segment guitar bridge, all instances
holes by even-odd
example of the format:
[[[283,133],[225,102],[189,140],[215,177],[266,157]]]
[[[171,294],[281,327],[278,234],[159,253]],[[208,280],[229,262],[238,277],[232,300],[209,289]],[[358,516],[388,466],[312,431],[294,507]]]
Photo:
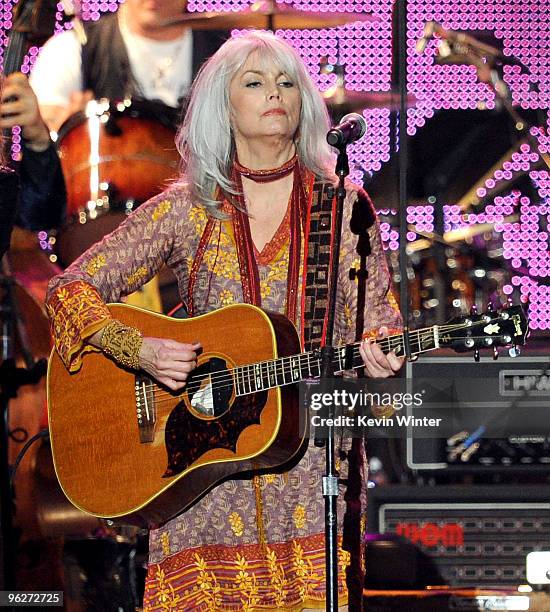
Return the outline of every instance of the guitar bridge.
[[[156,421],[156,407],[154,393],[154,382],[145,375],[139,374],[135,378],[135,391],[136,413],[138,428],[141,443],[149,443],[153,441],[154,437],[154,428]]]

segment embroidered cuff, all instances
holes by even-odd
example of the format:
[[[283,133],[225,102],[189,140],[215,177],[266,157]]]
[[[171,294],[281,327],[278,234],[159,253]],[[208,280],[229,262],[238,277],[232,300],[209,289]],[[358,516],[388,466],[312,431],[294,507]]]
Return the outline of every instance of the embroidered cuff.
[[[83,342],[99,330],[112,318],[109,310],[96,289],[88,283],[79,280],[71,282],[58,288],[47,298],[46,305],[56,350],[67,368],[71,373],[80,370],[82,354],[91,350],[98,350]]]

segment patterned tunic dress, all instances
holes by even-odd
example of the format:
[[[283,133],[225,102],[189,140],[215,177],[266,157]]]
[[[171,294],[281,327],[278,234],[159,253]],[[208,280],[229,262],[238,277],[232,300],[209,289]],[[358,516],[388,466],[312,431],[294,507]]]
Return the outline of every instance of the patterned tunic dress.
[[[217,486],[185,513],[150,532],[150,555],[144,602],[144,610],[298,610],[325,607],[324,502],[320,481],[324,472],[324,450],[310,444],[300,462],[288,471],[232,480]],[[102,327],[109,315],[104,302],[116,302],[148,281],[166,263],[176,276],[182,301],[198,315],[226,305],[244,301],[236,249],[233,219],[216,220],[204,249],[190,296],[190,274],[208,218],[203,208],[192,203],[185,188],[174,188],[145,203],[114,232],[95,245],[50,284],[47,302],[57,350],[68,368],[78,371],[85,351],[94,350],[84,340]],[[364,523],[366,474],[362,443],[340,440],[337,464],[342,482],[338,502],[339,534],[339,602],[344,605],[352,595],[360,597],[362,582],[360,538]],[[367,302],[364,314],[366,334],[384,324],[394,330],[401,325],[376,222],[368,229],[372,252],[368,259]],[[289,213],[262,252],[254,251],[258,268],[262,307],[272,311],[285,312],[290,236]],[[351,188],[345,206],[335,330],[335,345],[354,340],[357,284],[349,279],[349,269],[359,264],[355,249],[356,238],[348,231],[352,205],[359,193]],[[366,197],[363,205],[372,206]]]

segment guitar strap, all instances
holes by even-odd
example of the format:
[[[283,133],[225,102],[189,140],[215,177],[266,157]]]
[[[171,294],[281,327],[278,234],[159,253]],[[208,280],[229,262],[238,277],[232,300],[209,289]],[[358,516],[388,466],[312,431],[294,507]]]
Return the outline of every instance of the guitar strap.
[[[325,340],[328,315],[327,310],[330,278],[332,266],[333,223],[336,202],[334,197],[335,191],[333,185],[324,181],[316,180],[313,186],[311,203],[308,209],[308,214],[306,224],[305,251],[303,279],[302,288],[302,345],[305,351],[310,351],[321,347]]]

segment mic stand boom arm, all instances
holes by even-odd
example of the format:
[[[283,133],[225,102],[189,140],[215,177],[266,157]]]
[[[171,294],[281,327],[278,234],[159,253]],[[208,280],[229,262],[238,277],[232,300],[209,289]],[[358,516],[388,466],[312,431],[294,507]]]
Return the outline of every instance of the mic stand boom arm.
[[[438,48],[438,62],[443,63],[466,63],[475,66],[479,81],[485,83],[493,92],[498,103],[506,110],[513,120],[516,130],[525,137],[546,165],[550,170],[550,155],[541,151],[538,140],[531,132],[532,125],[522,118],[514,108],[511,99],[511,95],[507,85],[502,78],[496,65],[500,56],[500,52],[492,47],[481,43],[472,37],[462,34],[455,33],[456,37],[444,39]]]

